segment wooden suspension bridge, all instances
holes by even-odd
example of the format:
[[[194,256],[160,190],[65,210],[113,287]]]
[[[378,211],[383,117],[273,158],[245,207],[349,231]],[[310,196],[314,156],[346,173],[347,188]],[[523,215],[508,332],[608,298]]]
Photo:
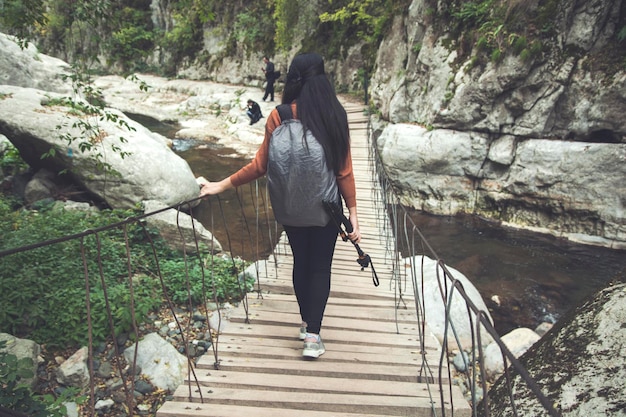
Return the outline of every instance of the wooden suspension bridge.
[[[353,245],[338,238],[333,264],[331,292],[321,332],[327,352],[316,360],[302,360],[302,342],[298,339],[300,320],[291,282],[292,259],[284,234],[260,275],[261,294],[249,293],[247,303],[243,303],[227,317],[217,342],[217,367],[215,356],[207,353],[197,364],[194,378],[185,382],[157,412],[157,417],[211,416],[216,417],[293,417],[418,416],[471,416],[471,409],[457,386],[448,384],[448,371],[438,372],[442,346],[426,327],[422,341],[410,281],[400,300],[396,281],[393,277],[394,255],[387,252],[379,237],[390,231],[385,210],[375,205],[377,184],[372,178],[367,136],[367,118],[363,112],[363,106],[346,103],[351,131],[353,161],[357,186],[358,212],[363,239],[359,246],[371,258],[381,284],[374,287],[370,268],[362,269],[356,261],[357,253]]]

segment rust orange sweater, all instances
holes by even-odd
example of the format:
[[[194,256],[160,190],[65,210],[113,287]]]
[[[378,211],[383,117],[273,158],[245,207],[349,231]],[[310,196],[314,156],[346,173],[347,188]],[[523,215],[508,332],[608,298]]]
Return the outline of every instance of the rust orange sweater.
[[[253,160],[230,177],[232,184],[236,187],[250,182],[265,175],[267,170],[269,143],[274,129],[280,125],[280,118],[277,110],[273,109],[268,117],[265,128],[265,134],[264,139]],[[356,194],[355,181],[353,173],[352,160],[350,151],[349,150],[343,169],[336,175],[339,190],[348,208],[356,207]],[[292,106],[293,117],[297,117],[295,102]]]

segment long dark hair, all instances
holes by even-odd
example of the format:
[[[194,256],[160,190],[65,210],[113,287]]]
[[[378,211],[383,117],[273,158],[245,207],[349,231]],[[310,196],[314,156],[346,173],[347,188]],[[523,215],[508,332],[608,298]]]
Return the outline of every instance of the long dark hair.
[[[313,53],[297,55],[293,60],[289,68],[282,97],[282,103],[287,105],[297,100],[297,114],[302,123],[305,130],[310,130],[323,147],[328,164],[337,173],[343,168],[350,145],[349,131],[346,111],[340,103],[332,86],[325,73],[323,59],[319,54]]]

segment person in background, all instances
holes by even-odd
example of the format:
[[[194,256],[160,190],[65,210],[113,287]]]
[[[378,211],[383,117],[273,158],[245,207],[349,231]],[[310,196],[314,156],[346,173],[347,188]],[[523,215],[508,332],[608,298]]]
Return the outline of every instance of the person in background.
[[[274,101],[274,93],[275,71],[275,67],[273,63],[269,60],[267,56],[263,56],[263,61],[266,66],[262,69],[265,74],[266,80],[266,85],[264,95],[262,99],[264,101],[269,97],[272,102]]]
[[[327,164],[334,171],[339,191],[348,209],[353,230],[348,236],[355,244],[361,240],[357,211],[355,181],[353,173],[347,115],[325,73],[323,57],[314,53],[297,55],[290,64],[281,103],[291,105],[293,117],[300,120],[305,131],[310,131],[323,148]],[[322,321],[330,291],[332,261],[339,228],[331,221],[324,226],[297,227],[284,224],[294,258],[292,279],[301,317],[299,336],[304,342],[302,354],[304,358],[317,358],[326,351],[320,335]],[[232,175],[217,182],[204,182],[200,191],[201,197],[220,193],[228,189],[248,183],[267,173],[269,145],[273,131],[282,123],[276,107],[269,115],[266,123],[264,140],[252,161]]]
[[[248,98],[247,103],[247,111],[246,113],[250,119],[250,125],[252,125],[259,121],[263,116],[260,108],[259,104],[254,101]]]

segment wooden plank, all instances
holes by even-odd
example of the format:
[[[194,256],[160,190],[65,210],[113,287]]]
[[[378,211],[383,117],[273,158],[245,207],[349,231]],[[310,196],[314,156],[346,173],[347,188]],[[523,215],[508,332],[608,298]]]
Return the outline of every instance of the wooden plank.
[[[389,332],[379,336],[375,337],[367,332],[351,331],[342,329],[338,330],[324,327],[322,333],[327,350],[332,349],[334,343],[365,344],[373,346],[381,346],[388,347],[401,346],[410,349],[419,348],[420,344],[417,333],[413,334],[397,334]],[[231,335],[249,336],[256,335],[263,335],[268,338],[275,339],[291,339],[299,327],[265,325],[265,324],[228,323],[224,327],[222,334]],[[392,330],[394,325],[388,324],[388,330]],[[437,347],[431,345],[426,347],[434,349]]]
[[[219,386],[202,389],[205,400],[209,404],[242,405],[250,407],[267,407],[296,410],[312,410],[326,412],[355,413],[363,415],[414,416],[422,415],[433,416],[430,412],[433,403],[437,404],[440,399],[427,396],[378,395],[338,394],[328,390],[320,391],[304,387],[299,391],[283,391],[282,387],[270,386],[263,386],[256,390],[242,390]],[[178,400],[189,400],[188,392],[183,389],[178,389],[174,395]],[[446,401],[445,405],[449,416],[451,411]],[[428,414],[421,414],[424,409],[429,410]],[[192,399],[199,401],[199,396],[195,395]],[[309,381],[314,378],[305,377]],[[412,387],[416,384],[406,384]],[[426,390],[421,391],[427,395]],[[435,405],[435,409],[441,408]]]
[[[381,290],[381,291],[376,290],[384,285],[382,278],[380,287],[374,287],[370,276],[363,276],[365,277],[352,278],[349,285],[334,280],[331,284],[331,297],[350,298],[358,298],[366,300],[388,300],[390,307],[393,307],[393,300],[397,297],[393,292]],[[280,280],[276,279],[268,279],[264,284],[264,288],[270,292],[278,292],[288,294],[293,293],[292,287],[290,283],[287,279]],[[404,298],[408,300],[412,299],[412,294],[404,294]],[[355,289],[361,289],[360,293]]]
[[[324,321],[325,326],[363,331],[370,331],[385,332],[389,327],[382,329],[379,322],[388,323],[397,323],[401,324],[400,328],[414,333],[417,324],[414,311],[397,311],[387,308],[363,308],[333,304],[327,306]],[[251,313],[248,317],[243,309],[234,311],[229,315],[229,319],[234,322],[242,322],[248,319],[256,323],[268,324],[273,323],[299,323],[300,319],[297,303],[291,303],[290,311],[284,313],[265,305],[250,305]],[[391,332],[397,331],[393,326]]]
[[[295,360],[296,356],[286,359],[256,358],[243,357],[235,355],[231,356],[222,354],[219,369],[223,371],[234,372],[295,375],[304,376],[314,376],[351,379],[364,379],[380,381],[418,382],[416,361],[420,358],[415,355],[413,366],[403,364],[363,363],[359,361],[330,361],[325,357],[323,361],[309,361]]]
[[[373,346],[358,346],[346,344],[335,344],[332,349],[326,352],[323,356],[324,361],[331,363],[342,362],[353,364],[369,364],[414,365],[420,369],[414,372],[420,380],[426,377],[420,368],[424,360],[429,364],[438,364],[440,357],[440,353],[436,351],[422,351],[418,349],[410,350],[402,348],[396,348]],[[302,362],[301,358],[302,342],[296,342],[285,344],[278,344],[272,339],[256,337],[242,338],[244,337],[232,338],[225,337],[220,343],[219,347],[218,362],[228,358],[241,356],[248,359],[260,358],[265,359],[289,359]],[[214,369],[216,360],[213,355],[205,355],[199,359],[197,364],[198,368]],[[447,370],[444,374],[447,378]]]
[[[289,394],[283,394],[282,397],[296,397],[293,393],[323,393],[327,395],[336,394],[349,394],[376,397],[395,396],[410,397],[414,399],[423,398],[430,398],[433,389],[426,384],[414,382],[386,381],[382,382],[377,380],[358,380],[339,378],[311,376],[258,373],[214,370],[196,371],[199,386],[204,387],[203,394],[211,390],[215,391],[219,388],[225,388],[254,391],[264,391],[264,395],[269,394],[269,391],[281,391]],[[176,390],[175,396],[181,395],[186,396],[185,388]],[[269,397],[264,399],[269,401]]]
[[[252,293],[248,295],[250,305],[259,304],[257,305],[262,305],[268,309],[278,311],[291,311],[294,307],[297,311],[297,306],[295,296],[292,294],[283,294],[262,292],[259,298],[254,298]],[[328,300],[328,306],[335,305],[361,307],[369,309],[387,309],[394,306],[387,300],[365,300],[350,298],[333,297]],[[406,314],[415,314],[415,311],[407,311]]]
[[[377,415],[433,415],[419,413],[425,410],[440,409],[441,399],[436,389],[432,386],[416,383],[365,381],[349,384],[349,380],[322,378],[306,376],[278,376],[259,374],[246,374],[235,372],[222,373],[215,371],[203,376],[199,384],[179,387],[174,394],[174,398],[180,401],[198,402],[202,401],[214,405],[218,404],[241,405],[263,407],[274,407],[323,411],[370,413]],[[469,416],[469,406],[460,396],[460,392],[453,392],[451,398],[448,392],[443,392],[444,406],[450,413],[450,405],[454,403],[460,415]]]
[[[176,402],[170,401],[164,404],[158,411],[159,417],[196,417],[200,416],[223,417],[240,417],[244,416],[259,417],[294,417],[294,409],[277,408],[269,405],[262,407],[256,405],[252,406],[221,404],[213,404],[209,401],[203,404],[197,402],[193,403],[180,400]],[[335,411],[326,412],[322,411],[302,409],[297,410],[297,417],[353,417],[367,415],[377,415],[368,413],[339,413]]]

